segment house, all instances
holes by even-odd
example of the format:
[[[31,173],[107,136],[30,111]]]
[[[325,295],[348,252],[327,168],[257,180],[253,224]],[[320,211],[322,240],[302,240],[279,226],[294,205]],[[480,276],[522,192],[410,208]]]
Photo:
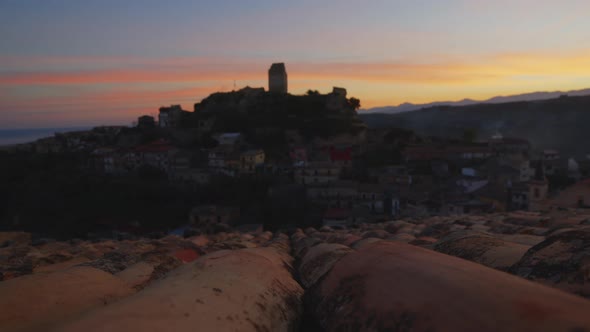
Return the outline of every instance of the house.
[[[544,162],[550,161],[552,160],[556,160],[560,159],[560,155],[558,151],[557,150],[547,149],[542,151],[542,158]]]
[[[303,146],[292,146],[289,151],[289,155],[292,161],[295,165],[304,165],[308,162],[308,157],[307,148]]]
[[[76,132],[55,133],[55,140],[60,141],[67,151],[85,151],[90,152],[97,147],[97,138],[95,134],[91,131],[74,131]]]
[[[294,172],[294,177],[295,183],[307,185],[309,184],[328,183],[333,182],[339,179],[340,174],[342,170],[340,167],[334,165],[330,162],[310,162],[304,167],[296,168]]]
[[[511,208],[512,209],[534,211],[538,211],[546,208],[545,202],[548,195],[548,182],[545,176],[544,169],[542,161],[539,161],[536,166],[534,178],[527,182],[519,183],[510,187],[509,188]]]
[[[357,200],[355,206],[364,206],[369,209],[372,213],[379,214],[383,214],[385,211],[385,187],[382,185],[376,184],[360,183],[358,187]]]
[[[478,171],[474,168],[470,167],[465,167],[461,169],[461,174],[462,176],[471,177],[475,177],[480,175]]]
[[[342,208],[328,208],[324,213],[322,221],[323,225],[331,227],[338,226],[345,226],[351,224],[352,220],[352,212],[350,209]]]
[[[156,125],[154,117],[146,115],[145,115],[138,117],[137,127],[141,129],[148,129],[155,128]]]
[[[159,110],[159,117],[158,115],[159,123],[159,127],[166,128],[173,128],[178,126],[180,122],[182,115],[184,111],[182,109],[180,105],[172,105],[169,107],[161,107]]]
[[[468,193],[466,194],[472,193],[482,188],[487,185],[488,185],[489,181],[488,179],[472,176],[463,176],[455,179],[455,184],[461,189],[462,193]]]
[[[253,149],[242,152],[240,155],[240,173],[247,174],[255,173],[259,167],[264,165],[265,159],[265,152],[261,149]]]
[[[34,144],[36,153],[48,154],[51,153],[59,153],[64,151],[64,147],[63,144],[54,137],[49,137],[48,138],[44,138],[37,140]]]
[[[507,162],[501,158],[492,158],[476,170],[480,176],[486,176],[490,182],[506,185],[514,183],[525,182],[530,180],[532,174],[534,174],[534,169],[530,169],[530,164],[528,160],[513,162]]]
[[[191,163],[192,153],[188,151],[182,151],[176,150],[171,156],[171,168],[175,170],[185,170],[190,168],[191,167]]]
[[[535,173],[535,168],[531,167],[531,163],[529,159],[526,155],[520,154],[514,154],[510,155],[506,155],[498,156],[497,159],[500,164],[508,166],[513,168],[519,172],[519,176],[517,181],[524,182],[529,181],[533,177]]]
[[[491,150],[497,155],[522,154],[528,155],[532,147],[531,143],[527,139],[513,138],[507,138],[500,136],[496,136],[488,142]]]
[[[568,165],[567,167],[568,173],[567,173],[569,178],[574,179],[578,182],[582,176],[582,174],[580,170],[580,164],[573,158],[569,158],[568,161]]]
[[[433,160],[445,160],[447,157],[447,153],[444,148],[431,145],[413,145],[405,148],[403,152],[403,156],[406,162],[429,162]]]
[[[239,144],[240,144],[242,140],[242,136],[241,133],[224,133],[217,135],[215,138],[221,147],[222,146],[231,147],[235,147]]]
[[[284,160],[269,160],[265,159],[264,165],[261,166],[261,172],[265,174],[280,175],[289,176],[287,177],[292,178],[294,166],[291,162]]]
[[[337,180],[330,183],[311,184],[307,186],[306,191],[307,198],[312,201],[323,204],[330,207],[339,208],[353,208],[358,195],[358,183],[354,181],[342,180]]]
[[[573,158],[557,158],[559,159],[544,160],[543,158],[544,172],[549,176],[562,176],[567,177],[575,181],[579,181],[582,176],[582,171],[580,166],[580,162]],[[582,163],[583,166],[583,160]]]
[[[404,149],[403,154],[404,157],[407,162],[416,161],[432,161],[436,160],[459,161],[479,161],[488,159],[493,155],[492,151],[487,144],[479,144],[475,143],[470,145],[436,145],[432,144],[426,145],[419,145],[409,146]]]
[[[393,184],[408,185],[412,183],[412,175],[408,174],[408,168],[404,165],[393,165],[395,166],[390,166],[368,169],[369,177],[375,181],[380,184],[395,185]]]
[[[352,146],[330,146],[329,151],[330,161],[335,165],[342,168],[350,168],[352,165]]]
[[[530,193],[528,185],[524,183],[520,183],[512,186],[508,188],[509,193],[510,197],[509,196],[510,202],[510,210],[528,210],[529,204],[529,195]]]
[[[545,207],[544,206],[543,201],[547,200],[548,192],[548,181],[546,177],[544,172],[543,163],[539,162],[536,167],[535,176],[532,180],[528,182],[529,186],[529,205],[528,207],[530,211],[538,211]]]
[[[155,141],[148,144],[138,146],[127,153],[131,160],[135,166],[148,165],[166,172],[169,173],[172,166],[172,157],[178,150],[167,141],[160,139],[160,140]]]
[[[193,157],[193,153],[189,151],[185,150],[177,150],[171,153],[170,160],[169,178],[180,181],[183,180],[188,180],[193,178],[192,174],[191,161]]]
[[[225,160],[225,166],[221,171],[222,174],[233,177],[237,175],[239,173],[241,165],[240,154],[239,152],[233,151],[227,155],[227,156]]]
[[[218,146],[218,147],[211,149],[208,153],[208,164],[209,168],[213,169],[217,169],[224,168],[225,166],[225,161],[231,151],[231,150],[226,147]]]
[[[94,169],[99,172],[107,174],[112,174],[117,172],[121,170],[118,160],[117,150],[113,148],[104,147],[106,148],[98,148],[93,151],[91,155],[92,160],[94,165]]]
[[[193,208],[189,216],[190,224],[204,232],[209,233],[213,233],[215,230],[217,225],[228,225],[239,218],[240,214],[238,208],[226,206],[205,205]]]
[[[208,154],[208,166],[211,171],[229,176],[235,176],[240,168],[240,155],[238,152],[234,151],[233,147],[225,145],[222,145],[210,150]]]

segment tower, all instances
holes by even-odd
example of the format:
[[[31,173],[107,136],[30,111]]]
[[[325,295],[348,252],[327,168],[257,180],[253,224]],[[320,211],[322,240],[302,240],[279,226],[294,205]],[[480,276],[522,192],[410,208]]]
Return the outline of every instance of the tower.
[[[544,170],[544,163],[540,160],[537,164],[535,170],[535,175],[533,180],[529,181],[529,211],[539,211],[542,207],[542,202],[547,198],[548,192],[548,182]]]
[[[288,93],[288,85],[287,74],[284,63],[274,63],[270,68],[268,73],[269,77],[269,92],[274,93]]]

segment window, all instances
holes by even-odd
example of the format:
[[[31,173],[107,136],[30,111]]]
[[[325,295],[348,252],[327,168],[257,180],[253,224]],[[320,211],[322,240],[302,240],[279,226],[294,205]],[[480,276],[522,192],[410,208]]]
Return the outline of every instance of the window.
[[[535,198],[539,198],[540,196],[540,192],[539,188],[535,188],[534,190],[534,194]]]

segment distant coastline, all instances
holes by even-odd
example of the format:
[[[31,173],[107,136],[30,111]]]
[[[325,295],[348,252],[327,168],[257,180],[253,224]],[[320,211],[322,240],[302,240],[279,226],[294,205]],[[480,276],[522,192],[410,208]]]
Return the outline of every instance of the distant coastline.
[[[83,126],[79,127],[72,127],[50,128],[33,128],[11,129],[0,129],[0,146],[7,146],[32,142],[39,139],[53,136],[57,132],[65,132],[89,130],[93,128],[92,126]]]

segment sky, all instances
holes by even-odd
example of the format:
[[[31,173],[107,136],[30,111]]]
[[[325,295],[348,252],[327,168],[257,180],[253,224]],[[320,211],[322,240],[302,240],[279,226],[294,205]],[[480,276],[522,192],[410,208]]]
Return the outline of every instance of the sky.
[[[161,105],[181,104],[187,110],[210,93],[248,86],[267,87],[267,70],[273,62],[286,62],[290,93],[301,94],[311,88],[328,93],[334,85],[347,88],[349,95],[360,99],[363,108],[421,102],[487,98],[535,91],[576,90],[590,87],[590,1],[586,0],[411,0],[233,0],[0,0],[0,128],[26,128],[121,124],[129,124],[142,114],[156,115]]]

